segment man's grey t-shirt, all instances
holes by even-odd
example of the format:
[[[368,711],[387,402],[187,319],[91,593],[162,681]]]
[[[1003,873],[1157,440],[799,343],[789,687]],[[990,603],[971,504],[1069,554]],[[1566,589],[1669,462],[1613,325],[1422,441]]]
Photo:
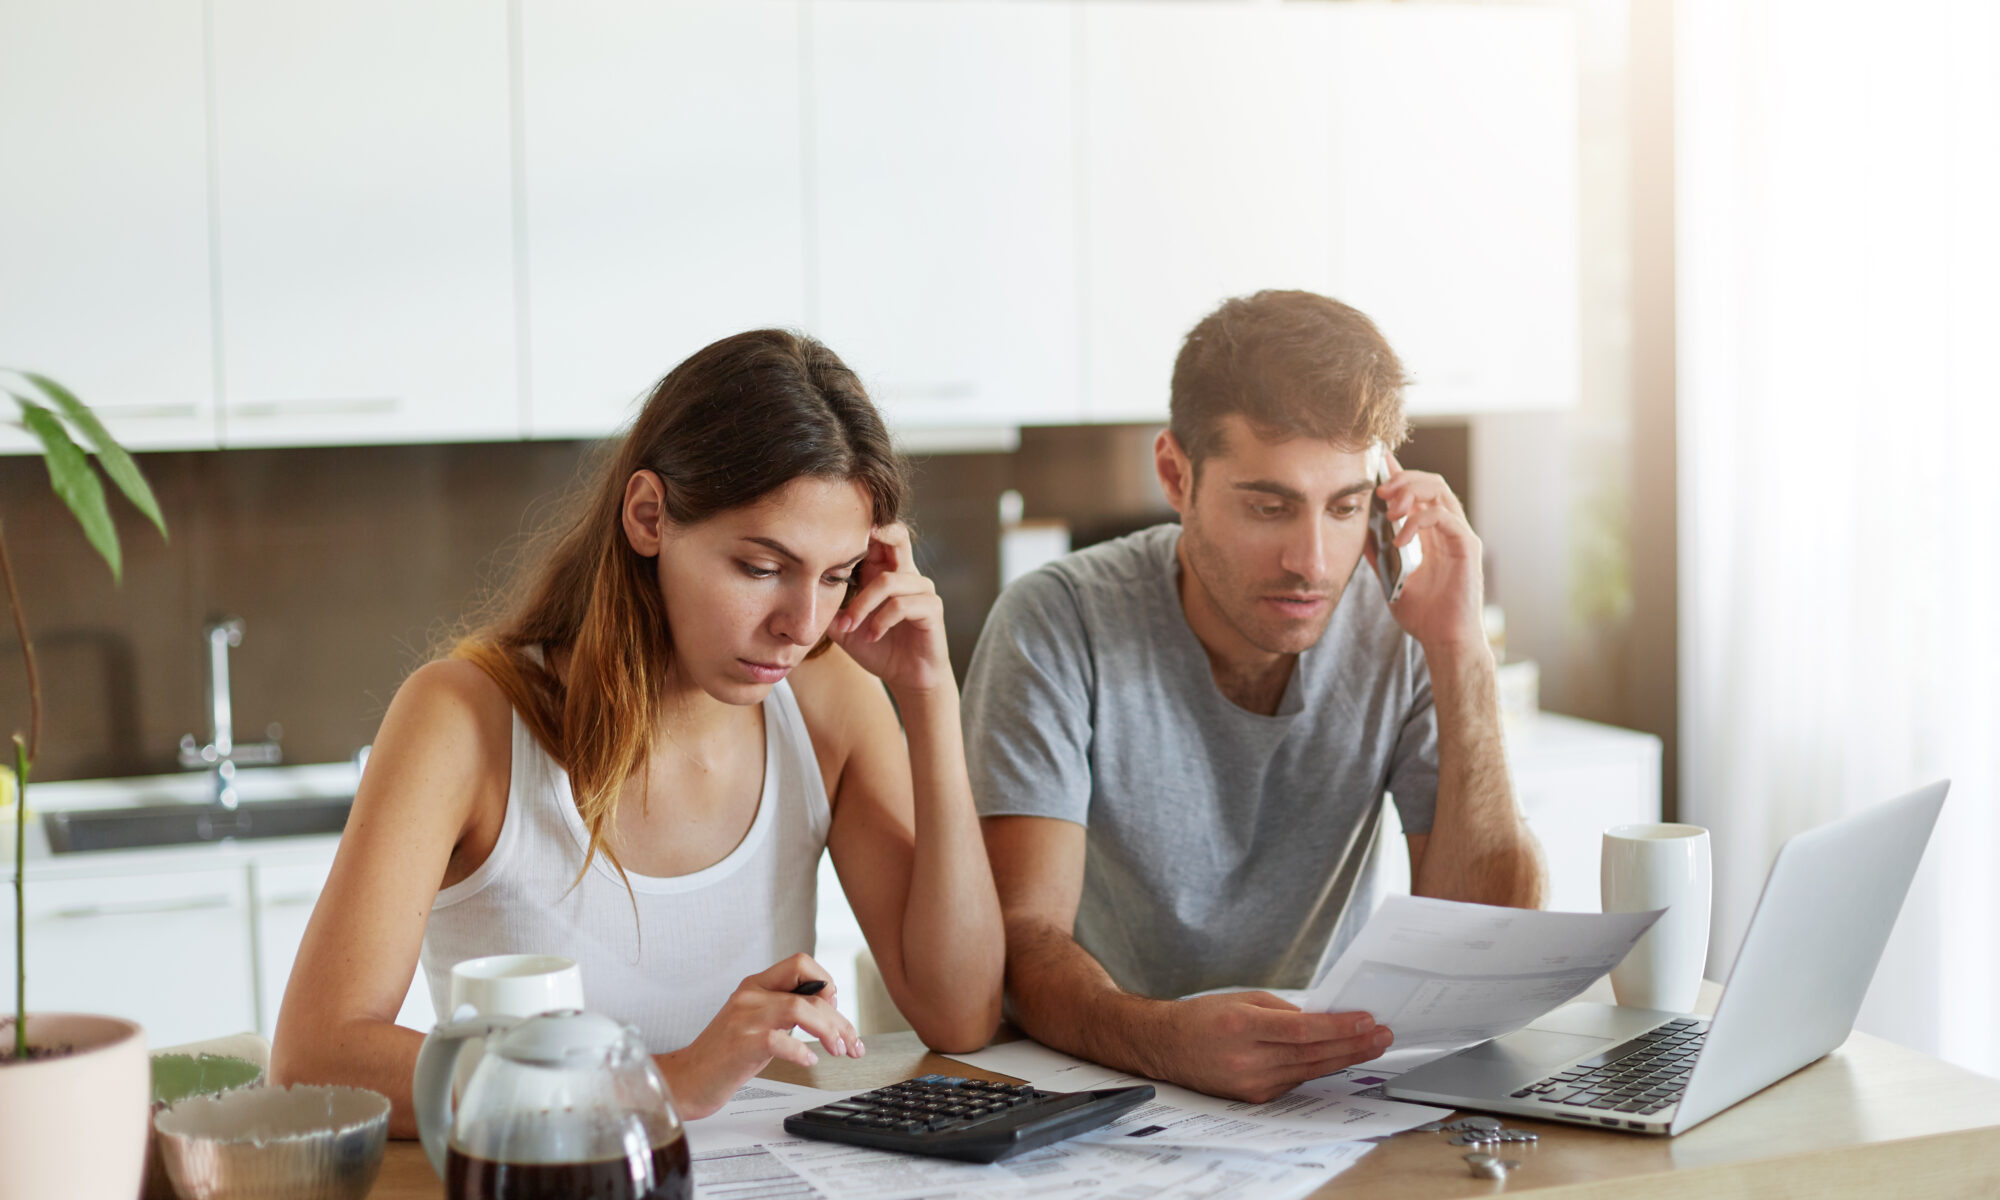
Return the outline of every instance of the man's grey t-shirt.
[[[966,741],[972,786],[981,816],[1034,815],[1086,825],[1085,879],[1074,935],[1126,991],[1165,999],[1220,986],[1303,987],[1312,983],[1364,920],[1384,792],[1393,793],[1406,834],[1430,830],[1437,786],[1436,728],[1428,674],[1421,650],[1396,624],[1364,561],[1349,580],[1322,639],[1301,655],[1275,716],[1250,713],[1223,696],[1179,602],[1178,525],[1169,523],[1072,554],[1021,578],[1000,596],[979,639],[964,688]]]

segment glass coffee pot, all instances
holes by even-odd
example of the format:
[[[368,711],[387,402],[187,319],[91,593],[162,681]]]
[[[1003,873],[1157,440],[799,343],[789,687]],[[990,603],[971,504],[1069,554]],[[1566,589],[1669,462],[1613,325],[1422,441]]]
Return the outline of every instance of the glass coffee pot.
[[[421,1140],[435,1170],[445,1180],[447,1200],[535,1200],[582,1197],[598,1200],[687,1200],[692,1194],[689,1153],[681,1124],[659,1072],[635,1032],[602,1015],[563,1009],[526,1018],[473,1016],[441,1024],[427,1036],[418,1058],[413,1090]],[[453,1112],[452,1085],[457,1061],[470,1045],[479,1045],[482,1053]]]

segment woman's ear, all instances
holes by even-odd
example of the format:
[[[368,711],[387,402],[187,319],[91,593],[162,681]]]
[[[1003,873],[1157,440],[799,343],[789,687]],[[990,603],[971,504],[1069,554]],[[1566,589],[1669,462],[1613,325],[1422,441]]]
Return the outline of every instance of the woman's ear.
[[[667,535],[667,519],[664,506],[664,484],[654,471],[642,469],[634,472],[627,483],[621,511],[622,526],[628,541],[636,553],[644,557],[655,557],[660,553]]]

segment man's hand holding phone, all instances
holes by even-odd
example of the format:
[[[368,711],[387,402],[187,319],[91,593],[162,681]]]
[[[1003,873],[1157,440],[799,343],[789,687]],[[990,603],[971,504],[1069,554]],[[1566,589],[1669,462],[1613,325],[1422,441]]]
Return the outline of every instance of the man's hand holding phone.
[[[1380,449],[1382,470],[1371,507],[1370,533],[1365,552],[1383,586],[1398,623],[1430,653],[1484,646],[1482,544],[1465,518],[1463,506],[1440,475],[1402,469],[1392,454]]]

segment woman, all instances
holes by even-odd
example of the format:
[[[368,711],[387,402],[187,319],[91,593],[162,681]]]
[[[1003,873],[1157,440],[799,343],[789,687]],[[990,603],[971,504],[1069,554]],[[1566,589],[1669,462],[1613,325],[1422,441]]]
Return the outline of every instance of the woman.
[[[435,1000],[445,997],[452,963],[495,952],[557,953],[579,960],[587,1006],[639,1027],[687,1118],[712,1113],[773,1057],[815,1063],[796,1026],[833,1053],[860,1056],[865,1047],[826,991],[809,998],[792,989],[829,976],[812,958],[816,861],[828,849],[893,1000],[929,1046],[962,1052],[985,1044],[998,1024],[1003,953],[1000,913],[970,797],[940,600],[912,562],[910,534],[898,520],[906,485],[883,425],[854,374],[820,343],[766,329],[724,339],[693,355],[657,385],[608,468],[500,616],[406,680],[385,716],[333,867],[291,975],[272,1052],[275,1079],[366,1085],[393,1098],[392,1134],[415,1137],[410,1082],[422,1035],[393,1024],[420,952]]]

